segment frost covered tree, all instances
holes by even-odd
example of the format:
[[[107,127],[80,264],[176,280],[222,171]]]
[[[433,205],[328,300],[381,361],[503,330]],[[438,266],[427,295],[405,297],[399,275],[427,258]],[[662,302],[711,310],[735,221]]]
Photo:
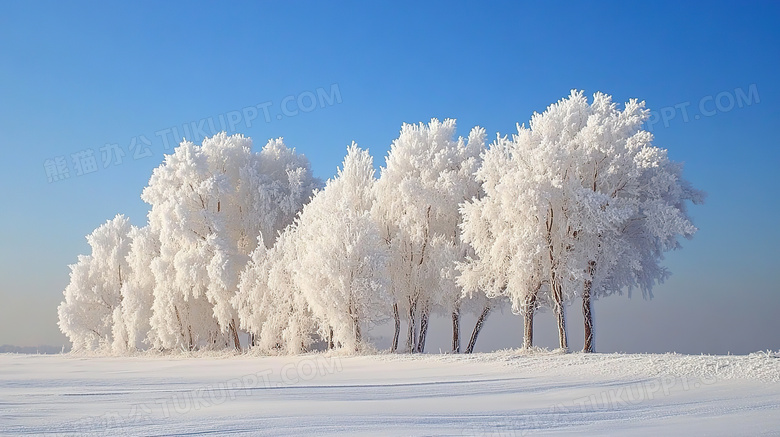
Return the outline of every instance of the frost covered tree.
[[[87,237],[92,253],[78,258],[58,310],[60,327],[77,349],[127,352],[148,347],[169,350],[241,348],[241,329],[250,335],[250,345],[265,353],[298,353],[309,350],[318,337],[349,350],[364,350],[368,328],[392,316],[395,325],[391,351],[397,351],[403,317],[407,322],[406,351],[423,353],[431,314],[440,313],[452,319],[452,352],[461,352],[461,314],[474,313],[478,318],[464,352],[472,352],[486,318],[507,299],[524,320],[523,347],[533,346],[533,317],[539,308],[551,308],[557,321],[559,348],[568,349],[564,304],[581,297],[585,335],[584,352],[594,350],[593,299],[639,288],[645,297],[652,297],[652,288],[670,274],[661,264],[664,253],[680,247],[679,237],[691,238],[696,231],[686,210],[688,202],[699,203],[705,196],[682,177],[682,166],[670,160],[666,151],[652,145],[653,135],[641,129],[649,114],[642,103],[632,99],[620,109],[607,94],[596,93],[591,104],[582,93],[574,91],[507,137],[499,137],[485,150],[485,131],[474,127],[467,138],[457,137],[455,120],[403,125],[376,180],[371,156],[353,143],[336,177],[312,197],[321,183],[312,176],[308,160],[276,138],[255,154],[250,138],[222,133],[203,140],[201,146],[185,140],[154,172],[141,198],[151,205],[147,227],[135,228],[121,215],[103,224]]]
[[[151,267],[152,260],[159,255],[160,246],[159,237],[151,232],[150,227],[146,226],[141,228],[132,227],[129,233],[131,242],[127,259],[129,274],[122,286],[121,291],[122,298],[121,313],[115,313],[114,328],[114,349],[117,353],[143,349],[153,343],[150,321],[152,317],[152,311],[155,283]]]
[[[699,204],[704,201],[705,193],[694,188],[682,176],[682,165],[669,160],[665,149],[651,148],[645,157],[637,157],[638,161],[647,159],[657,164],[645,168],[639,183],[649,188],[638,201],[632,216],[610,233],[605,232],[594,236],[596,243],[589,259],[583,295],[583,310],[586,314],[590,312],[587,290],[592,297],[606,296],[627,290],[630,296],[632,289],[640,289],[644,298],[652,298],[652,290],[655,285],[664,281],[670,273],[661,263],[665,252],[680,248],[679,237],[691,238],[697,230],[687,215],[687,203]],[[586,335],[593,342],[592,322],[586,317]]]
[[[582,282],[582,302],[585,336],[583,351],[592,353],[594,345],[592,310],[592,298],[620,292],[624,289],[640,288],[645,296],[650,296],[653,285],[666,277],[668,271],[659,264],[664,252],[679,247],[678,237],[691,238],[696,230],[687,214],[686,202],[700,203],[704,196],[682,177],[682,166],[669,160],[666,150],[652,146],[653,135],[641,129],[649,114],[642,101],[630,100],[621,112],[608,95],[596,93],[590,106],[581,92],[571,94],[569,99],[588,119],[572,142],[570,153],[580,155],[569,174],[572,183],[566,185],[575,201],[569,213],[576,237],[575,256],[571,257],[570,274]]]
[[[558,322],[559,347],[567,349],[564,310],[564,302],[576,296],[582,296],[586,335],[585,351],[592,351],[591,297],[637,286],[648,291],[654,281],[662,279],[664,270],[657,265],[662,251],[677,247],[677,236],[691,236],[695,230],[685,212],[685,200],[698,201],[702,196],[681,178],[681,168],[667,160],[666,152],[651,145],[652,135],[640,128],[648,114],[643,104],[632,99],[620,112],[607,95],[597,93],[591,106],[581,92],[572,92],[571,96],[552,105],[542,114],[534,114],[528,127],[518,125],[518,133],[511,138],[500,138],[490,146],[478,175],[486,192],[486,197],[464,205],[464,236],[475,248],[477,258],[464,265],[461,281],[467,288],[483,287],[491,293],[507,295],[512,299],[514,311],[525,314],[524,347],[532,345],[534,310],[543,304],[552,306]]]
[[[420,352],[424,350],[429,318],[435,304],[444,300],[440,295],[449,294],[453,300],[450,310],[454,313],[457,309],[456,301],[461,294],[459,290],[444,290],[441,271],[451,264],[452,246],[458,245],[459,221],[458,204],[479,193],[479,185],[473,178],[473,173],[479,165],[479,156],[484,147],[484,130],[475,127],[467,139],[455,138],[456,120],[447,119],[443,123],[433,118],[429,124],[403,124],[399,137],[392,144],[376,186],[376,199],[374,213],[381,226],[382,236],[390,250],[389,272],[396,330],[391,350],[397,350],[400,325],[400,313],[405,311],[408,321],[406,349],[411,352]]]
[[[316,193],[310,203],[305,206],[295,224],[295,241],[297,248],[294,277],[320,327],[320,334],[330,346],[337,345],[350,350],[360,350],[364,343],[364,335],[369,327],[388,318],[391,303],[387,293],[388,282],[387,271],[388,249],[380,235],[380,228],[371,216],[375,184],[373,161],[367,150],[360,150],[354,142],[347,150],[348,152],[336,177],[328,181],[324,189]]]
[[[238,293],[233,297],[233,304],[237,308],[242,328],[251,334],[253,346],[263,352],[279,354],[295,354],[307,351],[315,339],[317,328],[314,317],[294,278],[293,266],[296,264],[295,227],[291,225],[278,235],[275,245],[268,250],[262,243],[252,252],[251,259],[241,276]]]
[[[465,203],[461,206],[463,238],[474,248],[475,256],[457,266],[461,272],[457,282],[469,293],[483,293],[490,298],[505,296],[510,300],[513,312],[524,316],[524,348],[531,347],[533,340],[533,315],[544,301],[543,287],[547,284],[547,273],[544,267],[544,230],[537,215],[531,208],[531,195],[539,190],[539,181],[527,175],[522,151],[517,149],[514,143],[501,137],[484,153],[482,166],[477,172],[477,179],[482,182],[484,196]]]
[[[505,294],[512,300],[513,310],[524,315],[524,347],[530,347],[533,340],[533,314],[538,307],[545,303],[552,307],[558,326],[559,348],[566,350],[568,346],[565,323],[564,304],[576,294],[572,285],[576,279],[570,271],[575,255],[577,228],[572,225],[572,212],[577,200],[571,190],[572,171],[578,165],[579,153],[572,153],[577,146],[576,137],[587,121],[587,114],[582,112],[579,101],[563,100],[551,106],[542,114],[534,114],[528,128],[518,125],[518,133],[511,138],[498,138],[491,146],[477,175],[486,193],[485,197],[464,205],[464,236],[475,248],[479,259],[466,265],[462,280],[469,290],[480,284],[491,294]]]
[[[153,312],[151,326],[154,331],[155,347],[192,349],[196,347],[220,348],[228,344],[240,349],[238,314],[231,301],[237,292],[240,276],[258,242],[258,236],[274,235],[291,221],[319,182],[312,177],[307,159],[285,146],[281,139],[269,141],[260,153],[253,153],[251,140],[240,135],[229,136],[221,133],[204,140],[201,146],[185,141],[156,169],[141,197],[152,206],[149,215],[149,227],[160,239],[160,254],[151,263],[155,279]],[[270,246],[274,241],[259,241]]]
[[[59,328],[72,342],[74,350],[110,350],[114,341],[115,320],[121,321],[121,309],[122,301],[121,288],[128,279],[129,269],[126,257],[129,251],[131,226],[128,219],[118,214],[114,219],[107,221],[86,237],[91,249],[91,255],[80,255],[76,264],[71,265],[70,281],[64,292],[65,299],[58,308]]]

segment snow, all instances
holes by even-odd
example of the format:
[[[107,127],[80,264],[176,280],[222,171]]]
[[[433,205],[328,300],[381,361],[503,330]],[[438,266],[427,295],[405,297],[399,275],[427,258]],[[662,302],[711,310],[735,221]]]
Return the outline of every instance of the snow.
[[[0,355],[0,435],[336,435],[579,435],[583,434],[658,435],[680,434],[713,435],[777,435],[780,431],[780,353],[758,353],[745,356],[715,356],[561,353],[538,350],[531,352],[509,351],[469,355],[399,355],[343,356],[332,354],[264,357],[210,353],[158,356],[147,353],[132,357],[93,357],[74,355]]]

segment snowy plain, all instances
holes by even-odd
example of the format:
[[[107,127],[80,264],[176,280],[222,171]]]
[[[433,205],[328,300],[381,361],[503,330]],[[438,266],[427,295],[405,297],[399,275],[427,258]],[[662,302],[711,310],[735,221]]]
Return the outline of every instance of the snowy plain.
[[[780,354],[768,352],[741,356],[696,356],[672,354],[591,354],[509,350],[475,355],[394,355],[346,356],[322,354],[270,357],[212,355],[111,357],[0,354],[0,435],[275,435],[586,435],[780,435]]]

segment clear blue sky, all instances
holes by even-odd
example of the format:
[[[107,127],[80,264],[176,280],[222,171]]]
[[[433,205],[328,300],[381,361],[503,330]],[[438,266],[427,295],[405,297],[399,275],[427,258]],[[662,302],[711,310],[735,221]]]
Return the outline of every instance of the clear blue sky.
[[[646,2],[523,4],[357,2],[332,5],[325,2],[181,3],[80,3],[12,1],[0,5],[0,141],[4,166],[0,179],[5,195],[0,211],[0,344],[63,344],[66,340],[56,329],[56,308],[68,279],[68,265],[88,249],[84,236],[117,213],[127,214],[137,226],[145,223],[146,205],[138,198],[152,171],[163,160],[164,144],[156,132],[206,120],[218,122],[251,105],[269,109],[269,122],[261,112],[248,128],[242,115],[236,130],[253,138],[258,148],[269,138],[281,136],[311,159],[316,176],[330,178],[352,139],[371,150],[379,164],[403,122],[427,121],[432,117],[458,119],[461,134],[480,124],[490,133],[512,134],[516,125],[575,89],[611,93],[618,102],[637,97],[659,112],[653,127],[657,145],[668,148],[673,159],[686,162],[686,177],[710,195],[705,205],[691,209],[700,233],[667,261],[675,276],[656,290],[653,301],[616,297],[596,302],[597,346],[602,351],[748,352],[760,349],[780,349],[780,286],[778,213],[780,90],[780,3]],[[482,339],[484,348],[520,345],[518,318],[497,317],[488,323]],[[80,175],[72,156],[91,148],[98,170]],[[553,321],[542,316],[536,326],[541,345],[554,346]],[[61,157],[70,177],[49,183],[46,163]],[[318,89],[338,91],[338,98],[305,112]],[[124,154],[121,164],[102,160],[106,144],[116,144]],[[573,346],[579,346],[578,308],[570,307]],[[443,324],[434,335],[446,343],[447,330]],[[141,147],[129,150],[133,137]]]

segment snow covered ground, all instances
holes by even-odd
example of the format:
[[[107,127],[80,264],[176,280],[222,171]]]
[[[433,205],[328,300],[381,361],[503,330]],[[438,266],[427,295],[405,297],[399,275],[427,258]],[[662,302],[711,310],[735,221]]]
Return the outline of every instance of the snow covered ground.
[[[760,353],[743,356],[716,356],[601,354],[503,351],[469,356],[437,355],[385,355],[350,357],[316,354],[293,357],[209,356],[189,357],[83,357],[68,355],[0,355],[0,434],[5,435],[319,435],[496,435],[502,436],[607,434],[618,435],[780,435],[780,354]]]

